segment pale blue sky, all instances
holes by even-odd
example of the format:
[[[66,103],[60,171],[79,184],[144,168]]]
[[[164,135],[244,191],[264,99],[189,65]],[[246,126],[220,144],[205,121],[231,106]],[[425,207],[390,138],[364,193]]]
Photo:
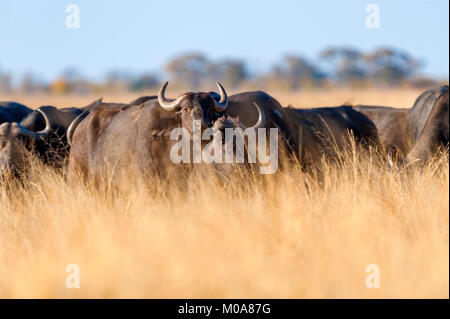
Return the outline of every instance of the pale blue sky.
[[[285,53],[300,53],[313,60],[324,47],[348,45],[367,51],[385,45],[403,49],[426,62],[425,73],[429,75],[449,78],[449,0],[349,0],[345,1],[325,0],[304,1],[296,0],[232,0],[222,1],[192,0],[188,1],[162,0],[155,1],[131,0],[0,0],[0,68],[18,75],[30,70],[48,80],[58,75],[69,66],[77,67],[83,74],[93,78],[99,78],[108,70],[119,69],[137,72],[160,70],[170,57],[185,51],[202,51],[212,58],[241,57],[247,59],[254,71],[267,69]],[[65,7],[72,2],[80,6],[81,29],[68,29],[65,25]],[[366,14],[365,9],[369,3],[379,4],[381,29],[368,29],[365,25]]]

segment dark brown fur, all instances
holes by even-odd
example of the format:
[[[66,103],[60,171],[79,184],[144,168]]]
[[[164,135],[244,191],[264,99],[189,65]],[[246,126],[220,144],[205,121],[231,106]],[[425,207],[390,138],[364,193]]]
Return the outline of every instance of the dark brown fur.
[[[346,150],[350,143],[350,137],[353,136],[358,147],[368,150],[370,146],[379,146],[378,132],[373,122],[365,116],[348,106],[343,106],[339,107],[316,108],[310,109],[297,109],[289,107],[285,108],[288,117],[294,125],[297,136],[299,136],[297,154],[300,161],[304,167],[308,167],[315,166],[324,157],[326,161],[332,162],[338,158],[340,153]]]
[[[354,109],[364,114],[372,120],[377,126],[384,148],[386,152],[395,151],[399,157],[399,162],[405,165],[419,161],[423,163],[432,157],[437,151],[447,149],[449,141],[449,107],[448,100],[449,90],[448,86],[441,86],[428,89],[418,97],[411,109],[400,109],[378,106],[355,106]]]
[[[170,158],[170,149],[178,141],[171,141],[169,135],[173,128],[182,127],[192,133],[192,119],[200,120],[203,128],[209,127],[218,116],[214,111],[215,102],[209,94],[200,92],[201,93],[185,93],[177,111],[167,111],[160,107],[157,99],[141,99],[145,103],[137,104],[104,104],[96,108],[79,124],[74,133],[69,162],[69,177],[73,177],[79,174],[83,177],[101,174],[108,170],[114,171],[118,168],[128,168],[138,175],[145,176],[154,174],[165,176],[167,167],[174,166]]]

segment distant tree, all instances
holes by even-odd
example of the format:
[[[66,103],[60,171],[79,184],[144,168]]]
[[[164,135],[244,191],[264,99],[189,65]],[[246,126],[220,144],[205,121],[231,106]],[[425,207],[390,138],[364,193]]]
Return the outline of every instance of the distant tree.
[[[209,68],[210,64],[207,58],[203,54],[197,53],[193,53],[191,54],[186,54],[178,56],[168,62],[165,67],[165,71],[169,74],[174,81],[183,83],[188,84],[192,87],[198,87],[200,84],[203,78],[207,76],[207,72]]]
[[[325,74],[316,66],[304,58],[300,56],[296,55],[286,55],[280,64],[275,65],[272,71],[272,75],[276,77],[284,80],[288,82],[291,89],[296,89],[307,86],[315,86],[320,85],[322,81],[326,78]]]
[[[0,66],[0,92],[9,92],[11,89],[11,76],[2,70],[1,63]]]
[[[69,82],[72,82],[77,81],[83,79],[83,75],[81,73],[76,67],[72,66],[67,68],[61,73],[60,79],[61,78],[62,78]]]
[[[159,85],[160,81],[158,77],[150,73],[146,73],[135,78],[130,82],[130,86],[129,86],[131,91],[139,91],[153,88]]]
[[[367,55],[366,59],[370,65],[370,75],[378,84],[396,85],[405,80],[412,77],[422,67],[422,63],[405,52],[391,48],[379,48],[372,53]]]
[[[29,72],[27,72],[22,78],[19,84],[19,89],[21,92],[28,93],[33,93],[43,91],[45,91],[47,87],[46,87],[45,83],[33,74]]]
[[[369,72],[367,62],[364,55],[359,50],[346,47],[334,47],[326,49],[320,53],[320,59],[331,64],[331,76],[336,81],[343,84],[349,84],[364,81],[368,75]]]
[[[420,75],[416,76],[414,76],[414,77],[408,80],[408,82],[412,87],[424,90],[431,87],[436,86],[440,84],[438,80]]]
[[[50,92],[54,94],[64,94],[69,92],[69,86],[68,82],[64,79],[63,78],[59,78],[55,80],[50,84]]]
[[[59,78],[61,89],[64,87],[61,83],[65,82],[67,86],[66,92],[70,92],[80,94],[86,94],[90,93],[93,89],[94,85],[85,78],[79,70],[75,67],[69,67],[63,71]]]
[[[112,70],[105,74],[105,83],[108,84],[124,83],[128,83],[132,78],[132,74],[126,71],[120,70]]]
[[[128,90],[133,79],[133,78],[132,74],[126,71],[118,70],[113,70],[108,72],[105,76],[104,81],[104,87],[109,90],[120,91],[124,91]]]
[[[210,64],[208,72],[210,75],[209,77],[214,81],[220,80],[226,87],[231,87],[235,88],[239,86],[244,80],[248,78],[248,74],[246,64],[244,61],[238,60],[226,60]]]
[[[0,92],[5,92],[3,93],[10,92],[12,89],[12,84],[11,75],[7,73],[1,71],[1,68],[0,71]]]

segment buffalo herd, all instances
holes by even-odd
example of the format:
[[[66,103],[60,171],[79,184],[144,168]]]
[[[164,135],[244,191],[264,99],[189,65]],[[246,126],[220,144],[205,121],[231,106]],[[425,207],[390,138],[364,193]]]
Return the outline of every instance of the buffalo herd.
[[[100,99],[84,107],[60,108],[46,105],[34,110],[15,102],[0,102],[0,174],[11,174],[20,175],[27,169],[27,159],[30,154],[47,165],[57,168],[67,168],[68,178],[80,177],[87,179],[92,176],[101,176],[109,169],[133,168],[137,174],[143,176],[156,175],[165,177],[169,169],[178,167],[172,153],[178,141],[171,134],[177,129],[181,129],[190,136],[207,131],[224,133],[231,128],[246,133],[243,151],[247,156],[245,161],[222,164],[214,162],[214,170],[226,172],[237,167],[248,167],[252,163],[250,153],[252,149],[265,154],[274,141],[281,170],[298,162],[305,172],[324,159],[333,161],[350,143],[358,150],[378,149],[386,163],[392,167],[406,167],[425,163],[441,151],[448,153],[449,135],[449,87],[445,85],[429,89],[420,95],[411,108],[398,108],[382,106],[350,105],[304,109],[283,106],[273,97],[262,91],[245,92],[229,96],[221,84],[217,82],[218,92],[186,92],[175,98],[168,97],[166,81],[156,96],[143,96],[129,103],[105,103]],[[225,148],[225,138],[209,143],[200,140],[198,151],[205,147]],[[251,140],[247,133],[252,131],[265,133],[262,141]],[[195,158],[195,144],[193,152],[189,154],[189,160]]]

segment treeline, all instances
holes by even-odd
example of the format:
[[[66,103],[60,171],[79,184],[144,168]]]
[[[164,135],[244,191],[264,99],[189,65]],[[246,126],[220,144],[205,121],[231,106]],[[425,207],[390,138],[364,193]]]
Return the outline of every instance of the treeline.
[[[133,74],[124,70],[116,70],[108,72],[101,81],[91,81],[86,78],[77,70],[72,68],[65,71],[56,79],[49,84],[34,76],[27,74],[14,86],[11,80],[11,75],[0,72],[0,91],[42,92],[59,93],[77,93],[81,94],[102,91],[137,91],[150,90],[159,87],[162,81],[168,79],[175,85],[195,89],[210,87],[211,82],[220,81],[228,88],[250,87],[278,89],[283,90],[299,90],[312,88],[335,87],[396,87],[400,86],[427,87],[434,85],[442,79],[426,78],[421,72],[425,62],[404,51],[392,48],[379,48],[371,52],[364,52],[350,47],[332,47],[322,51],[314,61],[310,60],[299,54],[289,54],[285,55],[265,72],[259,72],[250,69],[247,61],[235,58],[231,59],[211,60],[206,55],[199,53],[181,54],[169,60],[161,71],[155,72],[144,72],[140,74]]]

